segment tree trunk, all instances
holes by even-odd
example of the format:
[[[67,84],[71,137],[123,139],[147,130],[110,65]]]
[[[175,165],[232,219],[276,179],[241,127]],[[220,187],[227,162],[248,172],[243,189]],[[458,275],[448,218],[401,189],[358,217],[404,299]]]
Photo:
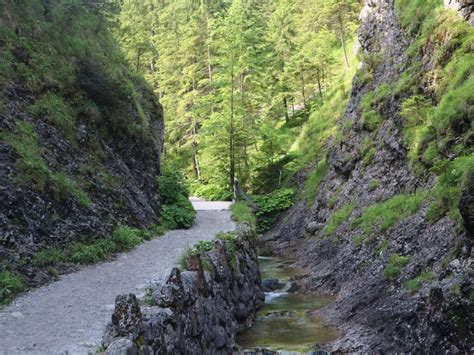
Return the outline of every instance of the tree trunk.
[[[235,167],[234,134],[234,54],[232,54],[231,65],[231,72],[230,83],[231,87],[230,106],[230,125],[229,144],[230,174],[229,179],[230,177],[230,186],[232,190],[234,188],[235,176]]]
[[[285,116],[285,120],[287,124],[289,122],[288,105],[286,95],[284,98],[283,96],[283,101]]]
[[[303,74],[301,75],[302,89],[303,102],[304,116],[306,122],[308,118],[307,115],[307,110],[306,99],[305,88],[305,84],[304,75]]]
[[[317,81],[319,94],[322,102],[323,102],[323,95],[322,91],[321,78],[320,69],[317,69]]]

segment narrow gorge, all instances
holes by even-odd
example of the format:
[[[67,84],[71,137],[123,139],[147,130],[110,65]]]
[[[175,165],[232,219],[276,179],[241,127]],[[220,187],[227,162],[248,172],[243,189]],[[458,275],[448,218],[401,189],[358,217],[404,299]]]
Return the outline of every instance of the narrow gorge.
[[[468,353],[474,352],[473,233],[474,229],[474,0],[0,0],[0,354],[191,354]]]

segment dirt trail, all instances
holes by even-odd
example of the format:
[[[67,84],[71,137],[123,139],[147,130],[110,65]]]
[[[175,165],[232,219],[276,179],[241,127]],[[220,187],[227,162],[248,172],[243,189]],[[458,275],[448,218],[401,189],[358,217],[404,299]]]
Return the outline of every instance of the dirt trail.
[[[162,281],[176,263],[183,250],[199,240],[211,240],[217,232],[233,230],[235,226],[231,220],[229,211],[220,209],[227,208],[227,204],[200,201],[195,226],[189,230],[177,230],[168,232],[163,236],[144,243],[130,252],[121,254],[113,261],[91,266],[75,273],[64,276],[58,281],[17,298],[14,303],[0,311],[0,354],[81,354],[94,353],[100,342],[103,330],[110,318],[115,298],[118,294],[131,292],[142,296],[149,282]]]

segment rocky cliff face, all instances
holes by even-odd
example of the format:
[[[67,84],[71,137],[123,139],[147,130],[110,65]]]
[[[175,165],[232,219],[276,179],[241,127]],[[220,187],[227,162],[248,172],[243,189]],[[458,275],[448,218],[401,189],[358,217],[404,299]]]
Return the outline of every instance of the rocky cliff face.
[[[362,14],[359,35],[361,50],[370,79],[358,77],[354,80],[349,104],[341,125],[346,127],[343,140],[329,144],[328,170],[310,209],[301,201],[280,218],[276,226],[262,238],[274,250],[297,258],[301,266],[312,271],[299,281],[306,291],[337,293],[337,301],[324,309],[322,313],[331,323],[341,326],[343,336],[337,341],[328,345],[330,350],[399,352],[436,351],[471,352],[474,328],[472,317],[473,308],[472,261],[472,189],[466,186],[461,198],[460,207],[467,230],[447,216],[434,220],[429,218],[430,203],[426,195],[435,183],[435,176],[431,173],[416,173],[409,162],[404,129],[406,122],[400,114],[402,104],[411,94],[396,88],[402,77],[408,73],[409,48],[417,40],[403,29],[396,14],[394,0],[367,0]],[[434,43],[424,46],[418,60],[417,73],[423,74],[433,70]],[[367,95],[373,95],[370,104],[380,115],[377,129],[373,129],[362,108]],[[430,95],[429,83],[420,81],[415,84],[423,94]],[[470,18],[473,13],[469,6],[458,6],[464,18]]]
[[[255,320],[256,311],[261,307],[264,297],[260,287],[260,274],[258,268],[255,240],[252,233],[245,231],[236,239],[218,240],[211,251],[198,255],[191,255],[186,258],[186,271],[181,272],[178,268],[173,269],[165,284],[156,286],[151,294],[148,306],[140,306],[134,295],[122,295],[117,297],[114,313],[103,338],[103,344],[107,349],[105,354],[228,354],[236,350],[236,334],[252,325]]]
[[[132,75],[107,31],[102,26],[105,20],[95,4],[76,2],[69,4],[34,1],[27,5],[8,3],[0,9],[0,49],[2,58],[0,81],[0,270],[4,266],[25,276],[29,285],[38,285],[50,279],[52,274],[31,265],[31,258],[39,251],[52,246],[60,249],[73,242],[80,241],[86,243],[102,238],[110,238],[113,229],[119,224],[145,228],[158,222],[160,199],[155,180],[159,172],[164,129],[162,107],[146,84]]]

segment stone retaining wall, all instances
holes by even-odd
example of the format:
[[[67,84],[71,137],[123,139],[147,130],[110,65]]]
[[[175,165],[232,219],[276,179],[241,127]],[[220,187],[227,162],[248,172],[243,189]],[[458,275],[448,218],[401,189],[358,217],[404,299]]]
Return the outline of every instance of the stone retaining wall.
[[[254,324],[256,311],[261,307],[264,297],[261,287],[261,280],[257,262],[256,241],[253,232],[246,230],[239,232],[235,241],[225,240],[216,240],[212,250],[198,255],[188,256],[185,261],[187,271],[180,271],[177,267],[172,270],[165,284],[157,286],[151,297],[152,306],[141,306],[134,294],[118,295],[111,323],[107,326],[103,339],[103,346],[107,348],[106,354],[227,354],[237,350],[236,341],[236,334]]]

